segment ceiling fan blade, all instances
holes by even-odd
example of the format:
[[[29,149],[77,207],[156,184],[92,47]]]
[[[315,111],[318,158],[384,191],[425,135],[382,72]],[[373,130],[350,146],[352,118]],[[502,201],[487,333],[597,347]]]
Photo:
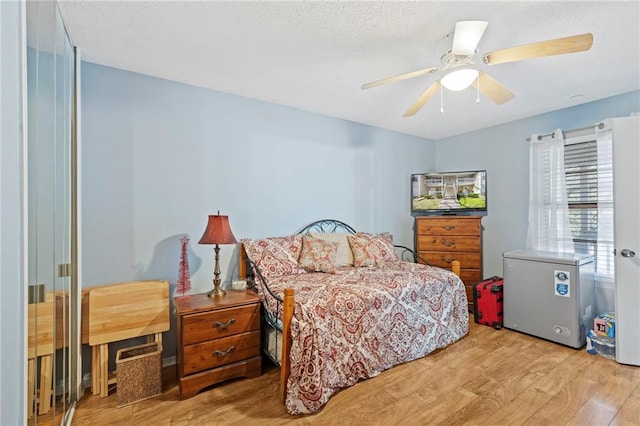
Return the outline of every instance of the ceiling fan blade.
[[[488,22],[484,21],[461,21],[456,23],[453,42],[452,53],[455,55],[468,56],[473,54],[487,26]]]
[[[420,97],[403,115],[405,117],[412,116],[416,114],[430,99],[432,97],[436,94],[441,87],[440,81],[435,81]]]
[[[512,62],[533,58],[550,56],[585,51],[590,49],[593,43],[593,35],[589,33],[555,39],[504,49],[488,53],[483,56],[483,63],[491,65]]]
[[[361,89],[363,90],[394,82],[412,78],[431,73],[438,69],[434,67],[419,70],[391,77],[386,78],[368,83],[362,85]]]
[[[515,95],[486,73],[480,72],[478,79],[474,80],[473,86],[479,89],[479,91],[493,102],[498,105],[502,104],[512,99]]]

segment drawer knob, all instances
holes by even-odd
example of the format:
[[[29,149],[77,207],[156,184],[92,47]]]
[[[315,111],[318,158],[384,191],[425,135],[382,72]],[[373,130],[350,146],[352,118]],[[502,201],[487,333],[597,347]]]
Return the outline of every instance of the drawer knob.
[[[442,226],[443,229],[449,231],[455,228],[455,226],[447,225],[446,226]]]
[[[216,328],[220,328],[224,330],[234,323],[235,323],[235,319],[233,318],[223,323],[217,321],[212,324],[213,327]]]
[[[445,257],[441,257],[441,261],[442,260],[445,262],[450,264],[454,259],[453,258]]]
[[[217,356],[224,357],[235,350],[235,346],[230,346],[226,351],[214,350],[212,353],[213,356]]]
[[[445,241],[447,240],[443,241],[442,240],[442,244],[447,247],[450,247],[455,245],[455,242],[451,241]]]

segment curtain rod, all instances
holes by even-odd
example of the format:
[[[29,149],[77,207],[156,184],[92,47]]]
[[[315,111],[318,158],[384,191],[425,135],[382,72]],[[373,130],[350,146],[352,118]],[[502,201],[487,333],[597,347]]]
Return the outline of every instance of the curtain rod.
[[[577,132],[590,129],[597,126],[599,130],[604,128],[604,123],[601,122],[597,124],[596,125],[586,126],[566,131],[566,132],[563,133],[570,133]],[[537,140],[541,142],[542,138],[550,136],[554,136],[555,132],[551,132],[551,133],[539,135],[537,136]],[[531,137],[529,137],[525,140],[530,141]]]

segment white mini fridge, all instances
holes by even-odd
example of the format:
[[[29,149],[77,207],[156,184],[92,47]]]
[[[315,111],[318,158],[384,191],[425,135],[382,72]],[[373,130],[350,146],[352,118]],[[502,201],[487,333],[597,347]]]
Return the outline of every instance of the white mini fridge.
[[[593,327],[594,309],[594,264],[592,256],[527,250],[518,250],[503,253],[504,279],[503,319],[504,327],[539,337],[575,348],[580,348],[586,344],[586,333]]]

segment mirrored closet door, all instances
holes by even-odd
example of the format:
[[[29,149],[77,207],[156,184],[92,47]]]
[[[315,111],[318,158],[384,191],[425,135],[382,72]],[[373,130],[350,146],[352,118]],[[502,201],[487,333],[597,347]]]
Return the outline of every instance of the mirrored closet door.
[[[75,118],[76,114],[76,67],[74,49],[66,30],[56,3],[49,1],[27,2],[27,68],[27,147],[26,151],[27,187],[26,209],[28,213],[27,240],[28,297],[27,412],[25,417],[30,425],[67,423],[71,408],[77,399],[78,379],[77,369],[78,361],[78,315],[77,252],[75,172],[76,164]]]

